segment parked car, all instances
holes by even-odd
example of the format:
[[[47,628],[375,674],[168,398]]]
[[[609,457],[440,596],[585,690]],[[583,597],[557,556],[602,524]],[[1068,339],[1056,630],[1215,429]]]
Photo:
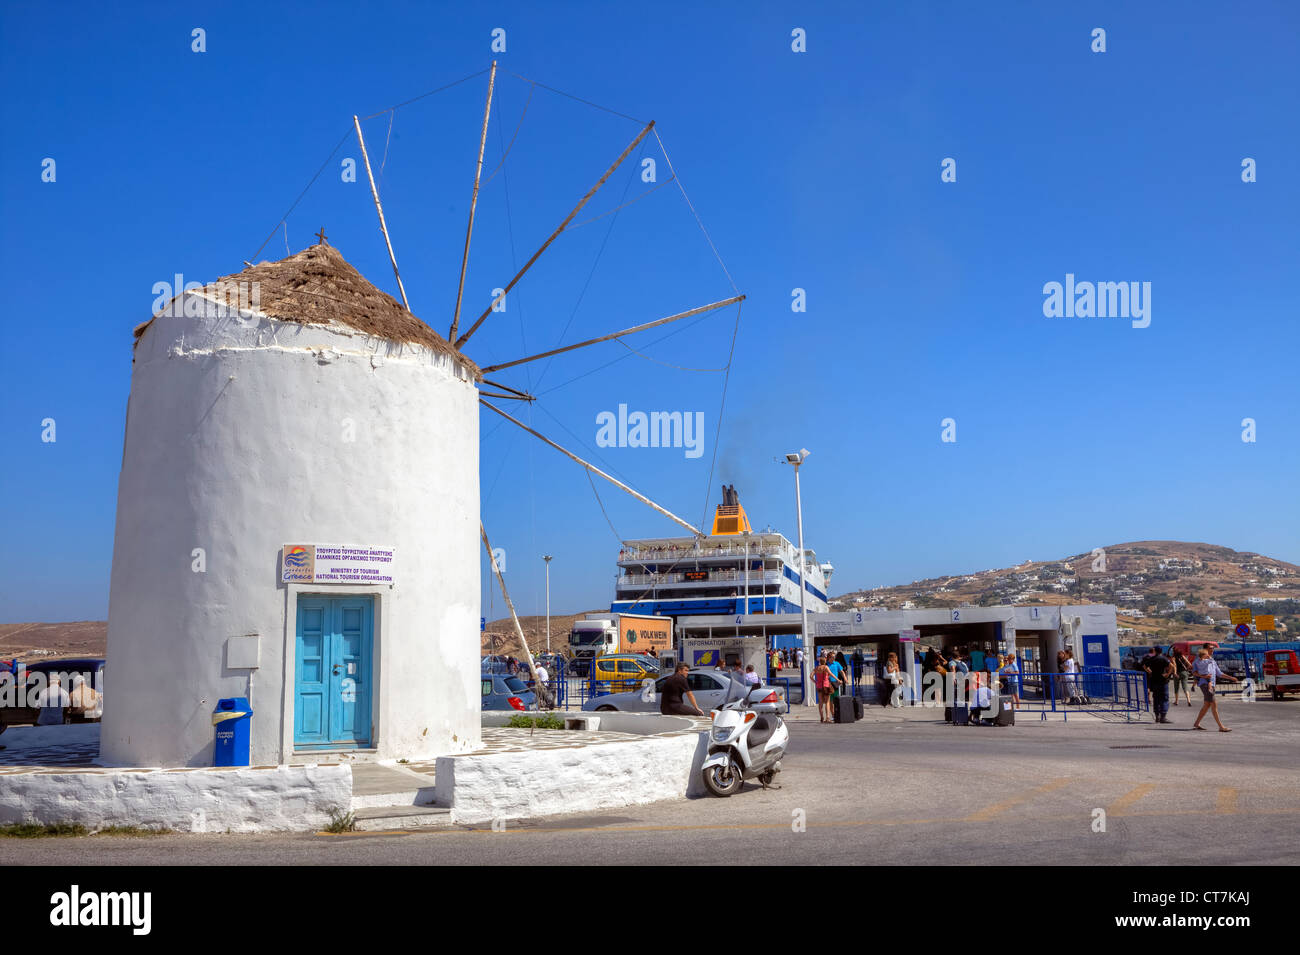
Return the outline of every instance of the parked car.
[[[606,689],[612,692],[639,690],[645,680],[656,679],[662,675],[658,661],[654,658],[641,654],[612,654],[598,657],[591,661],[591,679],[598,685],[597,689]]]
[[[6,668],[0,670],[0,734],[8,725],[36,725],[41,708],[30,704],[36,702],[36,696],[50,685],[52,677],[58,677],[61,689],[69,695],[71,704],[64,711],[64,722],[100,722],[103,712],[104,660],[97,658],[78,658],[74,659],[48,660],[26,665],[26,688],[16,688],[12,686],[16,676]],[[78,676],[84,683],[84,687],[77,687]],[[14,700],[11,705],[4,705],[10,699]]]
[[[642,689],[594,697],[583,704],[582,709],[588,711],[659,712],[660,695],[664,683],[670,674],[664,674],[655,681],[654,690],[644,700]],[[720,705],[736,692],[732,688],[735,683],[728,673],[713,669],[697,668],[689,671],[687,676],[688,684],[700,707],[706,712]],[[766,702],[781,703],[781,689],[760,684],[760,687],[749,688],[751,700],[758,701],[766,697],[773,697]],[[766,693],[756,694],[754,690],[762,690]]]
[[[536,695],[517,676],[483,673],[481,677],[482,697],[481,710],[514,710],[521,711],[537,709]]]

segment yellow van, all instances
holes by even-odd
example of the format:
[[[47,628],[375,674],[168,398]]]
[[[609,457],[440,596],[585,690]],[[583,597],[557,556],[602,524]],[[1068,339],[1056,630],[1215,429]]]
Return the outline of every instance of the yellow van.
[[[655,680],[661,674],[657,660],[640,654],[611,654],[595,658],[592,665],[592,679],[599,684],[609,683],[609,692],[617,693],[634,690],[640,687],[645,679]]]

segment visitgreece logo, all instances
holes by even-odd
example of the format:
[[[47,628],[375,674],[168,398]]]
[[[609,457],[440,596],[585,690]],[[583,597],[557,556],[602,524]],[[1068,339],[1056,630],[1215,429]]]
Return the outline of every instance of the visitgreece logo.
[[[307,566],[310,556],[306,548],[301,546],[292,546],[286,554],[284,561],[287,566],[295,568],[302,568]]]
[[[1151,321],[1151,282],[1076,282],[1074,273],[1067,273],[1064,283],[1050,281],[1043,286],[1044,301],[1043,310],[1044,317],[1089,318],[1122,318],[1131,319],[1132,328],[1147,328]]]

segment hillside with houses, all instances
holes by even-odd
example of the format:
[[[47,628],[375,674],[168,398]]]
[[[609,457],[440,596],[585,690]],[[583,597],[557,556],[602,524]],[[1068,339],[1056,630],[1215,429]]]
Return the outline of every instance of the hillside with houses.
[[[908,584],[853,591],[830,599],[831,610],[904,609],[971,605],[1112,603],[1121,617],[1120,637],[1127,643],[1174,637],[1230,639],[1229,610],[1248,606],[1256,614],[1274,614],[1279,638],[1291,638],[1300,630],[1300,566],[1254,553],[1209,544],[1172,541],[1140,541],[1113,545],[1059,559],[1043,561],[1028,560],[1014,567],[918,580]]]

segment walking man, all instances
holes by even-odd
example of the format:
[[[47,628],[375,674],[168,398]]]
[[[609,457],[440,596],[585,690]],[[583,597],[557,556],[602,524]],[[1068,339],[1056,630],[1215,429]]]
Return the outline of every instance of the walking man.
[[[1141,662],[1141,667],[1146,673],[1154,715],[1157,723],[1170,723],[1168,716],[1169,702],[1168,689],[1173,666],[1170,660],[1162,654],[1158,646],[1153,646],[1146,657]]]

